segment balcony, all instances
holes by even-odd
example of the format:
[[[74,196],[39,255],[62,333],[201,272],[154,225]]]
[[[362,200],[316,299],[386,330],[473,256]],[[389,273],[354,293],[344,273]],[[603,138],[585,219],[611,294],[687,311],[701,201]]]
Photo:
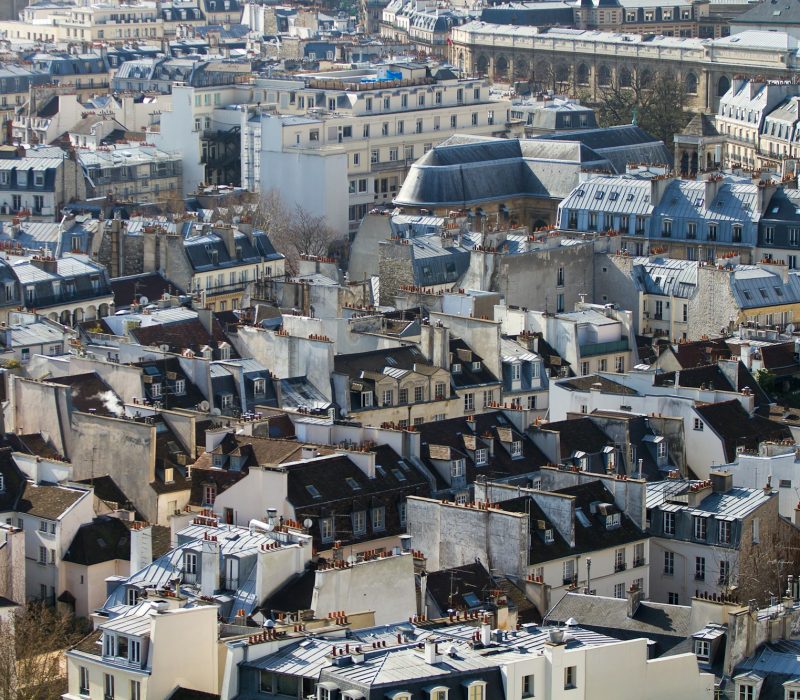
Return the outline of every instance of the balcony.
[[[575,584],[576,584],[576,576],[572,575],[574,576],[564,576],[563,579],[563,585],[565,585],[569,586]]]
[[[645,566],[646,564],[644,557],[639,557],[641,558],[634,558],[632,566],[634,568]]]
[[[614,567],[615,573],[621,572],[626,570],[627,566],[626,562],[616,562]]]
[[[590,343],[579,346],[582,358],[613,353],[626,352],[629,350],[628,340],[627,336],[622,336],[621,340],[598,343]]]

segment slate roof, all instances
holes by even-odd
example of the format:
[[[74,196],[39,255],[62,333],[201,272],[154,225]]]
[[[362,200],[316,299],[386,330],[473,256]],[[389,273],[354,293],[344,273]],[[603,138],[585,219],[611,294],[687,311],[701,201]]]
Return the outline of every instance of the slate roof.
[[[568,459],[578,451],[593,454],[602,452],[605,447],[614,445],[613,441],[588,417],[548,423],[544,424],[540,429],[546,432],[557,432],[560,437],[560,459]]]
[[[220,342],[228,342],[222,327],[216,319],[212,320],[212,333],[208,332],[202,322],[197,318],[139,327],[131,330],[130,334],[139,345],[159,347],[168,344],[170,352],[179,353],[188,348],[198,355],[204,346],[209,346],[216,349]],[[229,353],[232,358],[238,357],[232,345]],[[219,359],[217,351],[214,359]]]
[[[764,345],[759,348],[764,368],[772,372],[778,376],[783,376],[789,374],[793,374],[800,369],[798,362],[795,356],[795,344],[793,340],[787,342]]]
[[[426,592],[433,600],[439,611],[446,615],[448,609],[467,610],[483,604],[488,597],[490,590],[494,588],[492,578],[482,563],[476,562],[449,569],[445,569],[428,573],[426,577]]]
[[[800,4],[791,0],[784,2],[773,3],[762,0],[754,5],[747,11],[735,17],[734,24],[740,24],[773,25],[779,29],[784,26],[800,24]]]
[[[360,377],[362,372],[373,372],[382,373],[385,367],[392,367],[405,370],[413,371],[417,364],[432,366],[423,353],[415,347],[401,347],[357,353],[336,355],[334,359],[334,366],[337,373],[345,374],[353,378]]]
[[[265,617],[274,619],[274,614],[281,612],[287,613],[311,609],[316,578],[316,568],[312,565],[301,574],[293,577],[288,580],[262,603],[260,610],[264,613]]]
[[[71,393],[72,405],[75,410],[108,417],[120,417],[124,412],[124,407],[119,397],[95,372],[82,374],[64,376],[52,379],[52,383],[68,386],[72,389]]]
[[[645,637],[657,643],[657,656],[661,656],[688,637],[692,632],[690,624],[691,607],[644,601],[640,602],[633,617],[628,616],[628,602],[626,598],[616,598],[569,592],[547,613],[547,622],[564,624],[572,618],[583,628],[589,629],[621,639],[632,639]]]
[[[4,488],[0,493],[0,511],[15,511],[27,485],[27,481],[24,473],[22,472],[14,461],[12,452],[14,448],[8,445],[3,445],[0,449],[0,474],[2,474],[4,482]]]
[[[114,278],[110,280],[110,285],[114,298],[114,303],[117,310],[127,308],[134,302],[138,303],[143,296],[150,302],[158,301],[166,293],[177,295],[184,293],[159,273],[145,273],[145,274]]]
[[[590,391],[595,385],[599,385],[598,387],[602,393],[622,395],[638,395],[638,392],[633,389],[622,384],[597,375],[587,375],[559,381],[558,384],[570,390],[585,392]]]
[[[44,519],[57,520],[82,498],[91,493],[87,490],[82,490],[54,485],[38,485],[26,481],[23,493],[16,506],[15,511]]]
[[[516,430],[501,411],[489,411],[474,416],[475,429],[471,428],[466,417],[461,417],[439,421],[427,422],[417,427],[421,439],[420,458],[437,480],[437,489],[447,489],[448,485],[441,479],[430,457],[430,445],[449,446],[455,453],[454,458],[464,458],[467,483],[473,483],[478,476],[483,476],[488,480],[503,480],[537,471],[541,466],[548,463],[548,459],[527,435]],[[474,451],[467,448],[465,438],[475,437],[477,449],[490,449],[486,436],[492,436],[494,447],[485,465],[476,465]],[[514,440],[522,441],[522,458],[512,458],[508,445],[501,442],[499,436],[499,429],[511,429]]]
[[[719,135],[715,125],[713,116],[705,114],[700,114],[694,116],[682,131],[681,134],[703,137],[711,137]]]
[[[727,462],[735,462],[738,447],[743,446],[749,450],[757,450],[760,443],[769,440],[779,440],[793,438],[790,429],[786,426],[757,415],[750,417],[737,399],[728,401],[695,406],[696,413],[719,435],[723,442]]]
[[[88,523],[80,526],[63,557],[64,561],[85,566],[90,566],[100,563],[117,559],[124,560],[130,560],[130,531],[126,523],[118,518],[107,516],[101,516]]]
[[[692,341],[684,343],[680,343],[673,347],[674,354],[682,368],[690,368],[713,363],[720,359],[726,359],[731,357],[731,351],[723,338],[712,339]]]
[[[457,389],[475,387],[480,387],[493,384],[499,384],[500,380],[489,370],[481,356],[477,354],[460,338],[450,338],[449,348],[453,363],[462,365],[459,373],[451,372],[451,384]],[[474,369],[472,363],[479,363],[480,369]]]

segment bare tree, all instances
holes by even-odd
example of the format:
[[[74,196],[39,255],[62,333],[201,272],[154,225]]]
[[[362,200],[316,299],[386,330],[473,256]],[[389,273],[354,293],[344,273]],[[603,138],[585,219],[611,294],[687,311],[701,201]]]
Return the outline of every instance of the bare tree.
[[[72,616],[40,603],[32,603],[12,616],[0,618],[0,700],[49,700],[66,692],[66,675],[63,651],[80,636],[74,626]]]

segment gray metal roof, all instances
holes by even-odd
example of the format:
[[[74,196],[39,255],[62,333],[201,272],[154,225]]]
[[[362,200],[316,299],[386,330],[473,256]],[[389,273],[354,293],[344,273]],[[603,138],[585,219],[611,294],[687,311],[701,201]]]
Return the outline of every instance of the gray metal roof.
[[[638,289],[647,294],[666,296],[672,296],[689,299],[693,296],[697,288],[697,281],[698,263],[694,261],[660,258],[653,260],[646,258],[636,258],[633,264],[633,279]]]
[[[597,176],[589,179],[579,184],[562,202],[559,207],[565,209],[589,209],[593,211],[632,215],[648,216],[652,214],[653,208],[651,197],[652,185],[650,179],[626,176]]]
[[[766,492],[762,489],[735,487],[724,493],[710,492],[695,508],[681,501],[688,492],[690,485],[701,482],[682,480],[666,480],[658,482],[648,482],[647,486],[646,505],[648,509],[659,507],[663,510],[684,510],[696,515],[732,519],[744,518],[770,500],[773,492]]]
[[[781,276],[766,269],[755,266],[737,266],[732,273],[730,279],[731,290],[736,301],[740,308],[755,308],[796,303],[800,302],[800,276],[796,273],[790,273],[785,284]]]

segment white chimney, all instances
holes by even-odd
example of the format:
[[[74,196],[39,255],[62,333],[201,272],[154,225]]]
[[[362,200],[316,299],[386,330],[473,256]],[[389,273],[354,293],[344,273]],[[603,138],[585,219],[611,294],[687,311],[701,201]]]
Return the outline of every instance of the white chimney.
[[[425,640],[424,657],[426,663],[431,664],[435,664],[441,662],[441,656],[438,650],[438,644],[431,640]]]
[[[214,540],[203,540],[201,552],[201,593],[205,596],[212,596],[219,589],[220,585],[219,543]]]
[[[148,525],[144,526],[140,523],[136,523],[131,530],[130,559],[130,574],[133,575],[152,563],[153,558],[152,547],[152,526]]]
[[[487,623],[482,623],[480,630],[480,641],[483,646],[489,646],[491,643],[491,624]]]

